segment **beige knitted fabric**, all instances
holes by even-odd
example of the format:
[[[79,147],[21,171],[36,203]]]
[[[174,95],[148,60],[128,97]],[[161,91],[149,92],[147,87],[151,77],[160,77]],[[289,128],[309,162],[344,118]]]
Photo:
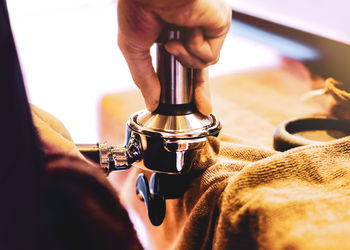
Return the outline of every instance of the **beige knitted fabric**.
[[[218,78],[216,89],[220,94],[213,102],[220,108],[218,112],[224,120],[224,130],[237,137],[210,138],[210,143],[197,157],[193,164],[193,170],[197,175],[181,199],[167,200],[166,218],[160,227],[152,226],[147,217],[145,206],[135,195],[135,180],[141,170],[134,168],[124,173],[112,174],[111,178],[121,195],[121,199],[132,214],[137,214],[145,225],[148,236],[148,245],[150,249],[343,249],[350,248],[350,137],[320,145],[302,147],[282,153],[269,149],[274,127],[280,122],[290,118],[303,116],[311,113],[328,112],[326,104],[301,103],[298,97],[309,90],[308,81],[298,82],[294,71],[290,74],[283,69],[276,71],[260,72],[244,76],[233,76],[229,78]]]
[[[195,179],[182,199],[169,200],[167,204],[168,213],[165,221],[157,230],[164,234],[173,232],[168,228],[178,228],[173,239],[158,237],[158,244],[153,248],[192,249],[342,249],[350,248],[348,237],[350,233],[350,152],[350,137],[331,143],[315,146],[302,147],[283,153],[278,153],[267,150],[248,147],[233,143],[222,142],[217,156],[216,163],[211,165],[211,159],[206,158],[204,162],[197,158],[202,168],[207,161],[211,166],[202,173],[199,178]],[[212,139],[211,144],[216,151],[219,143],[217,139]]]

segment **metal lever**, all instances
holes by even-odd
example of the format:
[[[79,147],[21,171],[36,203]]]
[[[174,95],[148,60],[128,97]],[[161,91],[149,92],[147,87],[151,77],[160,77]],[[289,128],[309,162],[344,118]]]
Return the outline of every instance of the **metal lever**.
[[[118,171],[125,170],[131,167],[132,163],[141,159],[142,157],[141,149],[138,141],[132,138],[129,141],[128,145],[121,147],[109,147],[106,142],[102,142],[95,144],[77,144],[78,149],[84,156],[95,162],[99,164],[106,174],[108,174],[113,171]]]

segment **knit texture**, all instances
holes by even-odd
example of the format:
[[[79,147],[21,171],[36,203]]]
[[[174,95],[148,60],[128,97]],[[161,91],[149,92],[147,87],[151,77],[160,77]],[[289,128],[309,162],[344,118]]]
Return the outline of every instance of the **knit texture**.
[[[148,236],[148,245],[150,249],[343,249],[349,248],[350,222],[350,137],[317,145],[301,147],[281,153],[271,149],[273,130],[280,122],[292,118],[315,114],[330,114],[328,100],[323,96],[302,103],[299,98],[308,91],[320,88],[305,74],[295,70],[297,65],[293,65],[287,69],[283,68],[262,72],[258,72],[215,78],[215,91],[219,93],[214,99],[214,105],[218,106],[216,112],[223,121],[224,131],[235,136],[229,137],[209,138],[207,146],[194,158],[192,169],[195,177],[182,198],[176,199],[168,199],[166,215],[163,224],[158,227],[152,226],[147,217],[145,206],[135,195],[135,180],[141,170],[134,167],[124,174],[115,173],[110,178],[121,193],[121,199],[130,211],[139,216],[145,225]],[[115,119],[110,114],[115,111],[114,105],[105,112],[108,119]],[[103,132],[108,141],[108,131],[107,127]],[[128,114],[132,113],[125,108],[123,112]],[[104,101],[113,103],[112,98]]]
[[[348,237],[350,230],[350,213],[348,209],[350,202],[350,137],[336,142],[317,146],[310,146],[268,156],[268,152],[253,152],[249,155],[245,154],[246,150],[237,149],[234,144],[226,144],[216,164],[208,168],[201,179],[200,183],[208,183],[205,179],[210,178],[212,183],[220,183],[218,178],[213,175],[218,169],[229,174],[229,179],[221,183],[223,191],[217,198],[215,206],[217,210],[217,217],[214,216],[210,219],[215,226],[213,233],[209,238],[213,238],[213,242],[205,244],[202,248],[225,249],[326,249],[335,248],[339,249],[350,248]],[[235,155],[241,155],[240,163],[252,161],[254,157],[266,158],[247,164],[239,171],[239,164],[233,164],[227,169],[222,168],[223,162],[227,156],[231,159],[236,159]],[[188,249],[185,242],[174,247],[177,248]],[[210,190],[209,185],[206,190]]]

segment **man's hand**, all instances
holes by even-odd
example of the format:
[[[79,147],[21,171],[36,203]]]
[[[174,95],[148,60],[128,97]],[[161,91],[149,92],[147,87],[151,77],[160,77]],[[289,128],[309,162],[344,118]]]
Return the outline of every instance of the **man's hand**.
[[[45,149],[46,154],[55,154],[59,153],[77,156],[80,158],[84,159],[84,158],[72,140],[70,135],[68,131],[65,127],[57,118],[33,105],[31,105],[31,109],[33,121],[36,128],[38,132],[41,142]]]
[[[136,84],[142,92],[147,107],[150,111],[154,111],[158,107],[160,92],[160,84],[151,62],[150,48],[159,36],[162,30],[167,23],[176,25],[185,28],[185,41],[181,43],[177,41],[170,41],[165,46],[166,50],[175,56],[183,65],[196,69],[195,74],[195,100],[198,110],[203,114],[207,115],[211,113],[211,107],[207,83],[208,79],[207,66],[217,62],[222,45],[229,28],[231,20],[231,8],[222,0],[118,0],[118,15],[119,29],[118,40],[119,46],[125,57],[130,69],[131,73]]]

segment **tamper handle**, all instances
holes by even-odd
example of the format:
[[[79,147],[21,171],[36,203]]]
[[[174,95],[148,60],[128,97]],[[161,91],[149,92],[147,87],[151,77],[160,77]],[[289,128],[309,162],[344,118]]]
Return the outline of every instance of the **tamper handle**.
[[[164,44],[168,41],[172,40],[181,41],[181,31],[177,28],[171,25],[166,32],[166,36],[163,37],[163,41],[157,43],[157,74],[161,84],[161,88],[160,103],[158,109],[154,112],[169,115],[181,115],[195,112],[194,98],[193,69],[182,66],[180,62],[172,55],[166,51]]]

